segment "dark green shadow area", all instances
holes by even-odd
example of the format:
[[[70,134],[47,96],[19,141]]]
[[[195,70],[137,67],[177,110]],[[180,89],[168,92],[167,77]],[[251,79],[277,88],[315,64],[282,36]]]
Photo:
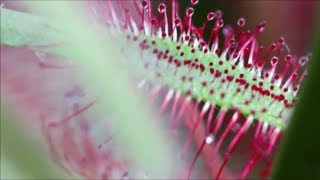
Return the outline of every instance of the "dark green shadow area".
[[[295,110],[289,126],[286,132],[284,141],[279,152],[272,174],[272,179],[275,180],[297,179],[302,180],[304,179],[309,180],[320,180],[320,82],[320,26],[319,22],[315,32],[314,45],[311,62],[309,65],[309,74],[302,88],[302,93],[300,97],[299,102]]]

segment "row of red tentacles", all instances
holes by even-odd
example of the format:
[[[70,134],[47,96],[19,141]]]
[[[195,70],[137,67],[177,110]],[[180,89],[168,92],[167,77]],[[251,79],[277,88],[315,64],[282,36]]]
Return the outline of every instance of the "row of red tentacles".
[[[276,44],[271,45],[265,56],[261,56],[263,48],[256,45],[249,48],[241,48],[247,43],[254,42],[258,34],[264,28],[265,23],[259,24],[254,33],[240,30],[244,25],[244,19],[239,19],[237,28],[233,31],[231,28],[224,32],[225,42],[236,41],[238,42],[236,46],[231,46],[235,43],[226,43],[222,49],[218,49],[219,38],[219,34],[224,23],[221,17],[221,12],[219,11],[209,13],[206,20],[202,28],[196,28],[192,25],[191,18],[194,12],[192,7],[188,7],[183,23],[178,12],[179,4],[177,1],[172,1],[171,14],[172,19],[169,24],[166,4],[162,3],[158,6],[159,15],[153,18],[153,14],[151,2],[142,0],[140,4],[138,1],[131,1],[126,4],[122,1],[116,2],[107,1],[105,2],[100,1],[94,5],[90,2],[89,10],[94,6],[100,8],[107,23],[117,29],[121,23],[121,30],[130,29],[137,35],[141,33],[145,34],[145,25],[138,22],[144,22],[146,18],[150,24],[150,34],[156,35],[156,30],[160,25],[164,30],[160,36],[163,38],[173,35],[174,31],[179,27],[181,32],[185,32],[184,41],[189,41],[191,34],[195,35],[205,43],[202,50],[216,53],[220,55],[223,52],[227,52],[228,56],[234,58],[241,57],[246,60],[246,65],[249,69],[252,66],[263,67],[265,63],[276,49]],[[185,98],[178,93],[174,93],[170,99],[163,98],[160,109],[161,114],[168,110],[173,120],[169,122],[169,127],[173,129],[179,127],[184,115],[187,120],[183,121],[186,126],[190,129],[190,133],[181,152],[187,151],[190,141],[195,130],[201,128],[205,124],[201,138],[195,138],[198,149],[197,154],[190,164],[189,175],[192,167],[201,151],[205,157],[207,165],[212,171],[211,175],[217,179],[226,177],[230,175],[223,174],[222,171],[227,163],[249,127],[250,123],[250,119],[242,116],[237,110],[225,110],[221,109],[213,122],[216,106],[211,106],[208,112],[203,110],[205,105],[201,106],[201,102]],[[109,178],[113,168],[126,169],[125,161],[115,162],[110,152],[106,153],[101,152],[89,137],[81,132],[79,134],[69,127],[69,121],[80,114],[92,105],[90,105],[78,110],[74,113],[55,125],[44,125],[44,131],[48,140],[54,159],[68,161],[73,170],[87,178]],[[280,133],[278,129],[260,121],[256,123],[255,131],[250,146],[250,157],[243,169],[240,178],[245,179],[261,159],[267,164],[267,168],[261,172],[261,176],[265,178],[268,176],[271,167],[272,151]],[[212,160],[212,156],[218,159],[214,154],[219,153],[219,149],[223,143],[226,143],[227,137],[232,135],[232,132],[236,132],[223,156],[223,160],[219,166]],[[220,136],[204,133],[208,131],[209,127],[214,128],[222,125],[216,125],[223,121],[227,127],[221,132]],[[293,56],[289,55],[285,58],[287,63],[292,62],[295,74],[299,68],[304,65],[307,58],[300,59],[299,63],[293,62]],[[210,32],[210,37],[206,42],[202,37],[208,23],[215,18],[215,26]],[[281,55],[281,50],[285,43],[282,37],[278,42],[278,48],[277,57],[272,58],[273,69],[275,68]],[[162,97],[161,92],[168,92],[168,88],[155,88],[150,93],[151,99]],[[197,119],[207,119],[195,128],[194,121],[189,119],[194,116]],[[303,69],[302,74],[293,87],[298,87],[307,72]],[[283,65],[283,68],[279,75],[283,80],[286,72],[289,72],[288,66]],[[205,145],[213,148],[212,154],[204,153]],[[56,140],[53,140],[53,129],[61,131]],[[130,12],[127,6],[131,3],[135,9],[134,12]],[[197,4],[198,0],[191,0],[193,6]],[[190,109],[193,109],[194,115],[188,113]],[[85,150],[82,155],[79,149]],[[228,111],[231,115],[228,119]],[[216,142],[214,146],[210,143]],[[138,30],[138,34],[134,31]],[[199,113],[197,109],[201,109]],[[127,176],[126,172],[123,176]]]

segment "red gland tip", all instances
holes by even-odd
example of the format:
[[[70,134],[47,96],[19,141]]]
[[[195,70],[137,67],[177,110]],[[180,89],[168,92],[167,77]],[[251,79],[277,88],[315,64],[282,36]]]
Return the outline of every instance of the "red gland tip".
[[[162,4],[159,4],[158,9],[159,13],[164,13],[164,12],[166,9],[166,5],[164,3],[160,3]]]
[[[191,7],[189,7],[186,12],[186,14],[189,18],[190,17],[194,14],[194,9]]]
[[[239,18],[238,22],[237,23],[239,27],[243,27],[245,24],[245,19],[243,18]]]
[[[191,4],[194,5],[195,5],[200,1],[198,0],[191,0]]]
[[[141,6],[144,8],[147,8],[148,6],[148,2],[145,0],[144,0],[141,2]]]
[[[209,21],[213,20],[215,16],[214,12],[210,12],[209,14],[208,12],[207,19]]]
[[[272,43],[270,47],[270,50],[273,51],[275,50],[277,45],[274,43]]]
[[[218,9],[215,13],[215,17],[218,19],[222,18],[222,12],[219,10]]]
[[[285,58],[285,62],[289,63],[291,61],[292,57],[292,55],[288,54]]]
[[[280,45],[283,45],[285,41],[285,38],[284,37],[280,37],[278,41],[279,46]]]
[[[278,62],[278,57],[274,56],[271,60],[271,62],[273,66],[277,64]]]
[[[257,25],[256,28],[257,33],[258,32],[262,32],[264,29],[266,25],[266,21],[263,21]]]
[[[181,22],[180,19],[176,18],[174,21],[175,26],[179,26]]]
[[[219,28],[223,27],[224,23],[223,19],[220,19],[217,23],[217,27]]]

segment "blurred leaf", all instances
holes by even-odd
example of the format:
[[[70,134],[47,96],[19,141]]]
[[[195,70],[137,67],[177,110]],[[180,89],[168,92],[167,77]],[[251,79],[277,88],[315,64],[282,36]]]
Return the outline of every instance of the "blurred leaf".
[[[0,31],[1,33],[0,44],[16,47],[27,46],[31,49],[37,51],[60,56],[72,59],[78,59],[82,57],[77,53],[77,49],[69,43],[67,45],[68,37],[66,36],[66,32],[58,31],[60,25],[54,25],[54,23],[43,17],[38,16],[28,13],[20,12],[13,10],[2,8],[0,9],[1,15],[1,22]]]
[[[130,152],[135,157],[133,166],[138,164],[143,170],[154,172],[156,177],[164,177],[168,175],[171,170],[171,165],[170,161],[173,156],[167,147],[169,142],[161,136],[160,128],[152,128],[153,117],[139,96],[132,94],[129,77],[125,74],[118,71],[119,59],[123,58],[119,52],[120,49],[116,39],[114,42],[109,39],[102,42],[102,35],[96,33],[81,14],[77,10],[77,8],[70,7],[76,3],[65,1],[28,1],[30,6],[47,15],[45,21],[26,14],[22,14],[6,10],[4,12],[4,18],[1,13],[1,20],[7,21],[1,24],[1,36],[8,36],[1,43],[14,46],[30,45],[55,42],[55,38],[60,40],[59,34],[49,28],[47,32],[46,27],[51,27],[51,24],[59,25],[53,27],[63,27],[63,32],[67,34],[62,42],[69,42],[67,48],[63,47],[44,49],[39,50],[65,56],[75,58],[75,63],[80,69],[80,78],[86,80],[86,90],[88,90],[88,94],[93,94],[99,97],[99,103],[107,112],[111,112],[116,121],[113,122],[117,129],[121,129],[121,131],[117,136],[121,143],[125,152]],[[23,19],[24,26],[19,26],[20,18]],[[27,30],[31,26],[33,30]]]
[[[2,105],[3,101],[1,99],[1,179],[55,179],[60,179],[64,176],[59,173],[50,161],[49,157],[45,151],[44,153],[44,148],[26,136],[24,135],[28,133],[15,124],[17,117],[12,115],[15,113],[7,107],[9,106]]]
[[[27,45],[45,45],[60,42],[63,38],[62,34],[57,31],[52,24],[49,25],[43,18],[35,16],[31,14],[16,11],[3,8],[0,9],[1,15],[1,44],[4,44],[16,47]]]

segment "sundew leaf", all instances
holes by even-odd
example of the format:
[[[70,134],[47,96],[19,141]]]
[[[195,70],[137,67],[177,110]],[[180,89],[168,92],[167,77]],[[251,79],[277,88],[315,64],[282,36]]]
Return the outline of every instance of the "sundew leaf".
[[[80,57],[75,59],[83,60],[80,65],[86,70],[84,74],[92,79],[100,79],[102,76],[101,72],[107,71],[111,76],[110,77],[114,76],[117,77],[117,80],[122,79],[122,80],[119,81],[125,82],[122,78],[114,75],[118,73],[116,72],[111,68],[101,68],[105,66],[105,64],[98,60],[104,60],[106,59],[102,56],[105,54],[100,51],[100,47],[97,47],[99,41],[94,42],[97,40],[96,38],[88,39],[89,36],[82,36],[82,34],[86,34],[86,32],[82,31],[84,29],[80,28],[80,31],[74,32],[72,35],[74,39],[74,46],[75,44],[74,49],[72,46],[68,46],[68,48],[71,47],[71,49],[68,49],[60,47],[51,49],[43,50],[50,53],[57,53],[64,56],[67,55],[67,56],[72,55],[79,55]],[[125,93],[124,89],[122,85],[118,86],[117,87],[118,83],[112,83],[111,80],[107,78],[103,80],[106,80],[106,84],[111,85],[113,88],[114,92],[110,93],[111,94],[106,93],[103,94],[107,97],[103,97],[104,101],[109,100],[114,100],[113,98],[118,97],[122,97],[118,94],[127,94],[129,93]],[[249,108],[246,109],[242,109],[241,113],[245,114],[243,115],[247,115],[250,113],[255,114],[255,119],[263,119],[266,123],[273,123],[276,127],[280,128],[275,130],[276,138],[278,135],[278,130],[279,132],[282,128],[282,124],[283,125],[281,120],[278,121],[282,123],[280,124],[271,119],[273,121],[271,122],[269,117],[274,117],[272,116],[276,114],[271,113],[271,116],[269,114],[267,118],[262,118],[259,116],[257,116],[255,110],[254,113],[253,113],[249,111]],[[129,108],[124,108],[125,104],[123,103],[124,101],[115,100],[116,103],[121,103],[119,104],[115,104],[115,109],[114,110],[118,111],[120,119],[126,119],[126,117],[121,115],[120,113],[125,109],[132,110],[133,112],[136,111],[131,109],[128,105]],[[75,22],[73,21],[67,21],[73,19],[68,19],[69,17],[70,16],[65,16],[61,18],[58,19],[66,22],[64,27],[69,28],[70,30],[74,28],[74,24],[72,24],[73,27],[70,27],[71,23],[68,23],[71,22]],[[226,111],[222,105],[226,103],[220,102],[221,101],[219,100],[223,98],[218,97],[216,100],[214,100],[216,104],[223,107],[221,112]],[[251,103],[251,106],[255,106],[250,109],[257,110],[256,106],[264,103],[261,103],[261,100],[257,99],[255,100],[259,101],[255,103]],[[115,50],[120,49],[115,47],[117,45],[112,44],[112,47],[108,47],[110,52],[116,52],[118,51]],[[221,65],[224,64],[224,65],[223,67],[214,66],[216,69],[223,70],[222,67],[223,69],[225,65],[231,66],[231,65],[226,62],[224,63],[222,61]],[[168,48],[165,41],[164,40],[163,45],[161,45],[159,49],[162,48]],[[127,124],[122,124],[123,130],[127,129],[128,128],[128,132],[129,132],[131,127],[125,127],[126,125]],[[250,125],[253,119],[251,118],[254,116],[250,116],[247,121],[249,125]],[[94,81],[93,86],[95,87],[99,87],[102,85],[99,83],[95,83]],[[110,57],[107,58],[109,59],[119,59],[117,54],[116,56]],[[208,93],[210,92],[209,89],[202,88],[203,92]],[[190,49],[184,48],[179,46],[179,50],[180,48],[186,51],[191,52]],[[169,75],[171,76],[166,76],[169,81],[171,82],[173,75]],[[201,84],[199,83],[198,83],[195,89],[197,89],[196,90],[201,88]],[[178,83],[174,82],[172,82],[170,87],[174,87]],[[236,72],[231,74],[234,75],[239,75],[240,77],[240,72],[238,71]],[[267,82],[263,82],[258,86],[268,85]],[[95,59],[99,61],[97,61],[93,60],[92,62],[84,61],[89,59]],[[177,56],[179,56],[175,50],[172,50],[173,54]],[[92,47],[89,47],[85,45],[83,45],[84,41]],[[156,44],[161,44],[161,40],[157,40]],[[200,60],[202,67],[204,64],[203,59]],[[113,94],[117,94],[119,95],[114,97],[109,96]],[[127,100],[124,96],[123,99],[129,101],[127,102],[131,102],[131,100]],[[202,92],[200,92],[196,91],[198,96]],[[228,106],[224,107],[226,108],[230,108],[231,106],[227,104]],[[105,88],[101,87],[103,88],[99,88],[99,90],[104,90]],[[201,96],[206,98],[198,98],[202,100],[207,98],[203,96]],[[68,11],[59,11],[59,13],[62,12],[70,12]],[[253,81],[256,81],[251,77],[249,78]],[[235,87],[237,86],[233,86],[232,89],[236,90]],[[57,14],[57,15],[62,17],[62,14]],[[173,47],[172,45],[171,49],[175,49],[174,45]],[[117,109],[117,107],[122,107],[122,109]],[[77,47],[81,50],[76,51]],[[218,60],[218,58],[215,58],[216,63]],[[225,74],[226,74],[230,73],[227,70]],[[195,54],[202,55],[204,54],[197,53]],[[255,83],[250,81],[251,85]],[[132,99],[132,103],[136,100]],[[197,96],[192,96],[196,99]],[[278,98],[282,100],[283,100],[283,95],[282,98]],[[274,106],[278,109],[279,106]],[[269,107],[270,112],[273,112]],[[160,49],[164,51],[167,49]],[[243,69],[241,69],[241,71],[246,71]],[[146,41],[147,42],[148,42],[152,44],[152,42]],[[246,76],[251,74],[247,73]],[[121,125],[122,121],[118,124]],[[93,42],[95,43],[87,43],[89,42]],[[200,78],[198,78],[199,82],[200,82]],[[218,90],[221,90],[220,86]],[[137,141],[131,141],[134,142],[139,142]],[[92,52],[90,53],[85,53],[87,52]],[[146,39],[149,40],[153,40],[151,39]],[[135,129],[139,131],[138,129],[134,128]],[[150,133],[145,133],[148,134],[152,134]],[[113,42],[115,41],[111,41],[109,42]],[[133,52],[137,52],[139,51],[135,51]],[[290,57],[291,60],[291,56],[287,56]],[[144,154],[144,156],[148,156],[146,155]],[[125,44],[128,45],[129,43]],[[201,71],[204,71],[204,67],[203,70]],[[223,90],[226,91],[227,93],[227,90]],[[103,105],[107,105],[107,102],[106,104]],[[139,120],[138,123],[136,124],[139,124]],[[242,127],[246,127],[246,124],[245,126]],[[199,153],[201,150],[200,148]],[[108,55],[110,56],[110,53]],[[228,159],[227,156],[226,159]],[[219,177],[219,175],[216,176]],[[99,39],[100,41],[100,36]],[[91,40],[94,39],[93,41]],[[182,56],[184,55],[179,55]],[[205,62],[208,63],[210,62]],[[195,74],[196,75],[199,73]],[[206,92],[204,91],[207,90]],[[136,126],[139,127],[141,126]],[[229,148],[232,149],[234,148]],[[219,64],[220,65],[220,61]]]
[[[46,20],[40,17],[31,14],[25,13],[3,8],[2,7],[0,11],[1,13],[1,44],[10,45],[10,46],[19,47],[26,45],[45,45],[53,43],[56,43],[60,41],[64,38],[62,34],[56,30],[52,24],[49,25]]]

